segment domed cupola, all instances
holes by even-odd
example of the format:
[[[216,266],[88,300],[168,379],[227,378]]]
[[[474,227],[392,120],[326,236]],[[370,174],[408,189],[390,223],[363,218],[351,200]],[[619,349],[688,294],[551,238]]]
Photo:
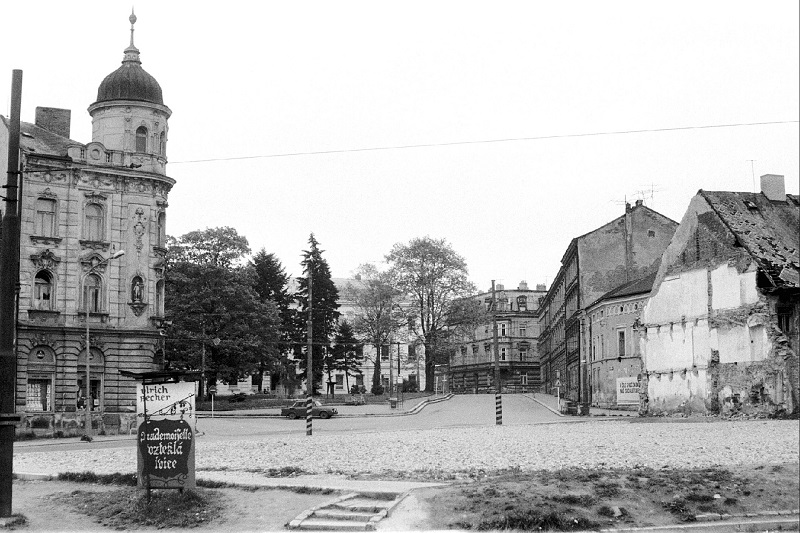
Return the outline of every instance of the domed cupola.
[[[86,159],[89,163],[104,164],[116,164],[164,175],[167,161],[166,152],[169,118],[172,112],[163,102],[161,87],[155,78],[142,69],[138,50],[134,44],[134,25],[137,17],[132,12],[129,18],[131,25],[130,45],[125,49],[122,65],[103,80],[98,89],[97,100],[87,109],[92,118],[92,143],[97,143],[98,151],[87,145],[86,153],[96,155],[95,160]]]
[[[131,23],[131,38],[129,47],[125,49],[122,64],[119,68],[107,76],[99,86],[96,103],[113,100],[126,100],[143,101],[163,105],[162,90],[156,79],[143,69],[139,57],[139,50],[135,47],[133,36],[134,31],[133,26],[136,21],[136,16],[132,13],[129,19]]]

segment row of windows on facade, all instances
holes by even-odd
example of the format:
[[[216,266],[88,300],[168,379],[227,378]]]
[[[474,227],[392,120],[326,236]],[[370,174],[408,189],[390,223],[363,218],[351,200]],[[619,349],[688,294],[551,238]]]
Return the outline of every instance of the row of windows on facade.
[[[27,412],[53,412],[53,382],[52,378],[30,378],[27,383],[26,398],[26,406],[25,408]],[[91,400],[87,401],[84,383],[84,379],[77,379],[76,404],[76,409],[86,409],[87,403],[92,410],[97,410],[101,408],[102,390],[100,379],[91,379],[90,396]]]
[[[55,292],[55,277],[49,270],[41,270],[36,273],[34,282],[33,307],[38,310],[55,310],[55,300],[53,296]],[[104,284],[102,277],[94,272],[87,275],[84,279],[81,307],[84,311],[95,312],[104,312],[103,304]],[[131,282],[130,291],[130,302],[135,303],[144,303],[144,280],[139,276],[135,276]],[[163,279],[156,282],[156,294],[155,311],[157,315],[161,315],[163,311],[164,285]]]
[[[45,237],[57,237],[57,212],[57,200],[50,198],[37,198],[34,225],[34,232],[36,236]],[[105,210],[102,205],[95,203],[87,203],[84,209],[83,239],[93,241],[105,241]],[[166,215],[163,211],[156,216],[157,229],[156,233],[157,241],[156,246],[164,247],[166,236]]]
[[[457,374],[453,376],[452,383],[452,387],[457,390],[462,390],[472,386],[480,386],[480,376],[474,376],[471,378],[466,374]],[[519,385],[526,386],[529,384],[529,379],[532,378],[535,380],[535,375],[531,376],[526,372],[521,372],[519,375]],[[486,386],[492,386],[494,377],[491,373],[485,375]]]
[[[506,323],[498,323],[498,335],[501,337],[506,337],[513,329],[510,324]],[[527,323],[521,323],[517,329],[519,337],[527,337]],[[489,324],[484,327],[484,334],[488,336],[490,331]]]
[[[608,307],[607,310],[601,309],[597,312],[590,314],[590,321],[593,323],[598,321],[606,316],[613,316],[636,312],[643,306],[638,302],[635,302],[622,305],[613,305]]]
[[[499,357],[501,361],[506,361],[510,360],[508,355],[510,350],[506,347],[499,347]],[[518,348],[518,355],[519,361],[523,361],[527,360],[528,354],[527,348]],[[489,355],[493,355],[492,343],[484,343],[484,354]],[[479,353],[479,345],[473,343],[472,348],[472,352],[473,356],[477,356]],[[468,350],[466,346],[461,346],[460,351],[462,357],[466,357]]]
[[[509,301],[508,298],[502,297],[497,298],[497,309],[500,311],[514,311],[514,301]],[[521,295],[516,298],[517,311],[528,311],[528,300],[526,295]],[[492,310],[492,303],[490,298],[486,304],[488,312]]]
[[[390,354],[390,345],[380,346],[381,361],[385,362],[390,360],[390,356],[392,355],[396,356],[396,354]],[[406,355],[407,361],[415,361],[417,357],[416,352],[416,345],[412,344],[407,344],[407,353]]]
[[[147,128],[141,125],[136,131],[135,140],[135,152],[140,153],[148,153],[148,144],[149,134]],[[157,155],[166,156],[166,136],[164,131],[159,134],[154,134],[151,144],[157,146]],[[108,152],[106,154],[106,163],[112,163],[112,153]],[[83,147],[80,152],[80,158],[85,159],[86,155]]]
[[[596,361],[599,359],[607,359],[605,335],[601,334],[594,337],[593,339],[591,351],[592,355],[592,361]],[[626,339],[627,337],[626,329],[617,329],[617,341],[616,346],[617,350],[616,357],[625,357],[628,352]]]

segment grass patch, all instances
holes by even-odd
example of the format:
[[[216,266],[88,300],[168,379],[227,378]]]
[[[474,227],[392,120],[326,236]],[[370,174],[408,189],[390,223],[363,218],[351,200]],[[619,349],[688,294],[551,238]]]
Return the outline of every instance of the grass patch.
[[[800,483],[798,479],[798,465],[794,463],[775,473],[772,468],[756,470],[751,467],[737,467],[735,472],[730,469],[718,467],[691,469],[633,467],[624,469],[597,469],[567,468],[553,471],[489,472],[431,492],[425,501],[426,508],[431,510],[429,529],[440,530],[457,528],[475,530],[511,529],[572,531],[579,529],[668,526],[695,521],[697,514],[709,512],[739,514],[796,509],[800,504]]]
[[[566,494],[564,495],[560,495],[552,496],[552,500],[558,502],[571,505],[578,505],[584,507],[590,507],[596,502],[596,498],[594,496],[587,494]]]
[[[551,512],[541,512],[536,510],[528,509],[523,511],[514,511],[480,519],[476,522],[462,522],[455,525],[460,528],[480,531],[495,530],[552,530],[565,531],[599,529],[599,524],[581,516],[576,516],[567,513]]]
[[[76,510],[90,517],[96,522],[104,526],[116,529],[151,528],[191,529],[208,524],[220,515],[224,506],[221,496],[217,493],[202,489],[187,489],[182,492],[175,490],[153,490],[149,502],[146,491],[128,487],[123,487],[119,489],[103,492],[96,492],[79,490],[53,496],[57,501],[71,506]]]
[[[58,481],[68,481],[82,483],[89,483],[107,485],[137,486],[137,474],[126,474],[121,473],[105,474],[98,474],[88,471],[77,473],[71,472],[59,473],[57,477]]]

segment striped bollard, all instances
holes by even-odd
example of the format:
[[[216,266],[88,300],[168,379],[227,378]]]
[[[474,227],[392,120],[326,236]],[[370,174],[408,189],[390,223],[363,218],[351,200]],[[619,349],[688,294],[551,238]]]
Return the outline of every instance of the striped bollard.
[[[502,405],[501,394],[497,392],[496,397],[496,425],[502,425]]]
[[[308,396],[306,403],[306,435],[311,436],[312,434],[312,406],[313,402],[311,396]]]

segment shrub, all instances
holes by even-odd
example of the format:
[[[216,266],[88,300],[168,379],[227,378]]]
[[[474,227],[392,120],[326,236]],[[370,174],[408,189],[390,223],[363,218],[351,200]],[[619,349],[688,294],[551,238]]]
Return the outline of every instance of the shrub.
[[[381,384],[377,384],[372,386],[371,393],[374,395],[382,395],[384,392],[384,388]]]

